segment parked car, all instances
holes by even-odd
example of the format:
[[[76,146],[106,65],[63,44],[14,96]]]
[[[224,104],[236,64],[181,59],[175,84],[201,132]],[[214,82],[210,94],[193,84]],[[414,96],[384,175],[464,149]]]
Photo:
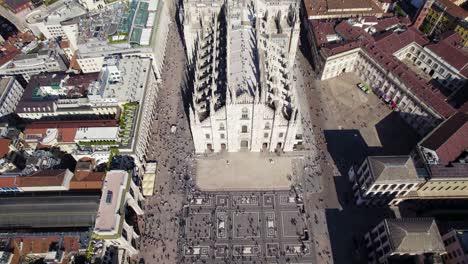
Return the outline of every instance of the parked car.
[[[358,83],[357,86],[357,87],[363,91],[368,94],[370,93],[370,90],[368,86],[362,83]]]

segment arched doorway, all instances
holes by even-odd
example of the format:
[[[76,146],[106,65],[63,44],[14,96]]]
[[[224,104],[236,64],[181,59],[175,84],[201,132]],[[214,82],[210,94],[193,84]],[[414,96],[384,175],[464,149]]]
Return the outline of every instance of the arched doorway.
[[[249,143],[247,140],[242,140],[240,144],[241,149],[248,149]]]

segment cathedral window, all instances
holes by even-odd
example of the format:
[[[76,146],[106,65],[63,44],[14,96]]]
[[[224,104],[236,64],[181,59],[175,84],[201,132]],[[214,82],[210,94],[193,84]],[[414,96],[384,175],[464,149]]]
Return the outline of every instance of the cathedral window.
[[[247,108],[243,108],[242,110],[242,114],[241,118],[244,119],[248,119],[249,118],[248,115],[248,109]]]

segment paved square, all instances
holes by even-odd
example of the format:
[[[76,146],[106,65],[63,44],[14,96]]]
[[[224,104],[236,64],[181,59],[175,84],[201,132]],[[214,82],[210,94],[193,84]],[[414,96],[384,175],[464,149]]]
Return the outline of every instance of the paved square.
[[[275,196],[273,195],[264,195],[263,198],[263,206],[266,207],[273,207],[275,203]]]
[[[281,212],[283,232],[283,236],[286,237],[294,237],[303,236],[305,225],[300,213],[297,211],[283,211],[285,212]]]
[[[187,219],[186,232],[188,237],[191,238],[209,238],[211,233],[212,229],[207,223],[211,223],[211,215],[208,213],[196,213],[192,215]]]
[[[245,190],[289,190],[293,179],[293,162],[294,158],[283,156],[270,156],[266,157],[264,153],[240,152],[238,153],[225,153],[207,157],[201,157],[196,160],[196,184],[199,189],[205,191],[215,191],[224,190],[228,191]]]
[[[260,237],[260,227],[259,223],[260,219],[259,212],[233,212],[233,238],[256,238]]]
[[[211,264],[242,263],[256,264],[261,263],[301,263],[316,264],[312,252],[314,248],[309,240],[304,240],[304,230],[310,230],[304,223],[304,215],[299,211],[301,199],[297,199],[292,193],[285,191],[278,192],[233,192],[205,193],[198,197],[204,197],[201,202],[190,203],[183,217],[185,225],[181,230],[185,232],[182,236],[179,252],[180,256],[178,263],[184,264],[201,263]],[[285,203],[279,203],[281,196]]]

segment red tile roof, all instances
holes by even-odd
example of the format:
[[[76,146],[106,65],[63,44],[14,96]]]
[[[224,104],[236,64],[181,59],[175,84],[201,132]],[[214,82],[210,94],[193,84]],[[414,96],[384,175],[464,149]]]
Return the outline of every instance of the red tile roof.
[[[67,170],[65,169],[59,169],[57,170],[43,170],[38,172],[31,175],[19,177],[17,179],[17,183],[19,187],[31,187],[54,186],[62,186]]]
[[[59,126],[58,131],[57,141],[61,143],[70,143],[74,142],[74,139],[78,128],[65,128],[60,127]],[[24,134],[27,141],[31,139],[38,140],[39,140],[43,139],[46,135],[46,133],[49,128],[40,128],[34,128],[26,127]],[[55,127],[51,127],[50,129],[52,129]],[[35,136],[38,135],[38,137]]]
[[[431,177],[434,178],[455,178],[459,177],[462,178],[466,178],[468,174],[468,164],[464,163],[454,163],[450,166],[447,166],[439,164],[437,165],[430,165]]]
[[[0,158],[2,158],[8,154],[10,150],[10,148],[9,147],[12,141],[11,139],[7,139],[1,138],[0,141]]]
[[[375,38],[377,45],[384,51],[388,53],[393,53],[410,44],[415,42],[421,46],[423,46],[429,43],[429,40],[421,34],[418,30],[411,27],[407,30],[401,33],[389,33],[379,37]]]
[[[361,48],[378,63],[385,68],[404,83],[415,95],[427,105],[446,119],[456,112],[454,108],[446,101],[446,97],[430,82],[426,81],[411,70],[402,62],[392,55],[396,51],[414,42],[422,46],[430,42],[416,29],[410,28],[402,33],[389,32],[375,38],[365,38],[355,41],[338,44],[325,45],[324,50],[327,55],[330,56],[354,49]]]
[[[446,7],[445,12],[446,12],[455,17],[457,17],[463,20],[465,20],[468,16],[468,11],[464,10],[462,7],[458,6],[451,1],[449,0],[437,0],[439,3]]]
[[[463,44],[461,44],[461,38],[458,33],[454,33],[448,36],[444,39],[437,43],[427,45],[426,48],[433,52],[459,71],[466,77],[468,78],[468,53],[463,50]]]
[[[79,236],[64,236],[63,239],[59,236],[51,236],[35,237],[28,236],[22,237],[20,236],[10,239],[11,244],[13,253],[13,257],[10,263],[13,264],[18,264],[23,263],[24,260],[23,257],[29,254],[44,254],[48,253],[53,243],[55,243],[58,247],[58,243],[62,240],[61,248],[58,249],[63,251],[63,261],[58,263],[62,264],[69,263],[70,259],[70,253],[75,253],[80,250],[79,245]]]
[[[0,177],[0,188],[11,187],[16,187],[16,176],[4,176]]]
[[[399,17],[393,16],[395,17],[391,17],[378,20],[378,21],[377,25],[374,26],[377,32],[380,32],[399,25],[405,26],[409,26],[411,24],[411,20],[409,18],[405,17]]]
[[[26,129],[31,128],[69,128],[92,127],[111,127],[118,126],[118,124],[117,120],[111,119],[105,119],[103,120],[70,120],[57,122],[55,121],[41,121],[33,122],[29,125],[26,126]]]
[[[51,121],[46,121],[34,122],[31,124],[26,126],[24,133],[26,139],[31,138],[35,135],[41,135],[39,140],[45,136],[47,129],[58,129],[59,133],[57,140],[62,143],[69,143],[73,142],[77,132],[78,128],[85,127],[117,127],[118,125],[117,120],[73,120],[69,121],[63,121],[59,122]]]
[[[360,38],[363,38],[372,37],[365,31],[361,27],[357,27],[353,26],[346,21],[342,21],[342,22],[338,24],[335,28],[336,32],[342,36],[345,40],[356,40]]]
[[[314,35],[316,43],[317,46],[321,46],[323,44],[328,43],[328,41],[327,36],[332,35],[336,35],[336,33],[334,29],[335,23],[336,22],[330,22],[315,20],[310,20],[312,30],[313,30]]]
[[[432,132],[424,139],[420,143],[421,146],[432,150],[436,152],[439,158],[439,163],[446,165],[458,158],[468,147],[468,114],[462,112],[458,112],[444,122]]]
[[[15,10],[27,4],[29,4],[30,1],[28,0],[4,0],[4,2],[10,9]]]
[[[70,183],[70,188],[71,190],[78,189],[97,190],[101,190],[103,185],[103,181],[105,177],[105,172],[82,171],[76,171]]]

